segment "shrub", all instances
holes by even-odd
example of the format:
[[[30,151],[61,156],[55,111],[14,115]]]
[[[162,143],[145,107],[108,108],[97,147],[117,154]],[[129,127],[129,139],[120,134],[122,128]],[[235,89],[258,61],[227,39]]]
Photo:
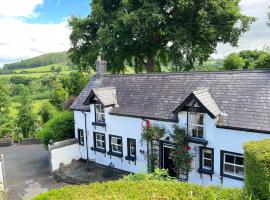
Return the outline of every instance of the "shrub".
[[[125,180],[140,181],[145,180],[161,180],[172,181],[176,181],[176,179],[172,177],[170,177],[167,170],[165,169],[154,169],[156,170],[152,173],[141,173],[131,174],[124,177],[123,180]]]
[[[229,55],[228,56],[224,61],[223,64],[224,69],[227,70],[243,69],[243,68],[245,64],[244,59],[239,56],[238,54],[234,53],[233,53]]]
[[[185,183],[173,181],[149,180],[136,181],[126,180],[121,180],[119,181],[115,181],[100,183],[96,183],[88,185],[80,186],[70,186],[59,189],[49,191],[34,198],[34,200],[66,200],[81,199],[88,200],[86,199],[115,200],[140,199],[161,199],[163,200],[178,199],[203,200],[201,199],[213,200],[217,199],[222,200],[228,199],[233,200],[238,200],[242,199],[242,191],[239,189],[233,189],[213,187],[206,187]]]
[[[44,124],[48,122],[56,113],[57,111],[55,107],[53,105],[48,102],[47,102],[43,104],[40,109],[39,114],[41,117],[42,121]]]
[[[46,123],[44,127],[39,133],[41,139],[46,146],[51,142],[49,141],[55,142],[64,140],[74,138],[74,129],[73,116],[71,112],[63,112],[57,114],[50,120]]]
[[[245,155],[245,187],[248,193],[252,195],[253,197],[258,199],[263,200],[269,199],[270,195],[270,139],[266,140],[247,143],[244,147],[245,152],[244,157]]]

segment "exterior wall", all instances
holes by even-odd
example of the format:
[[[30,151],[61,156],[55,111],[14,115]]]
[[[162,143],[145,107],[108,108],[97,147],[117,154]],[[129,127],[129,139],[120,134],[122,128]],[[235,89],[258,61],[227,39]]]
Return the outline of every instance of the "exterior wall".
[[[73,144],[71,145],[62,147],[53,149],[50,150],[50,159],[51,168],[52,172],[59,169],[61,163],[63,163],[65,165],[71,164],[72,160],[79,160],[81,157],[81,153],[80,155],[78,144]]]
[[[106,120],[106,128],[92,125],[95,120],[94,107],[92,104],[90,107],[91,111],[85,114],[87,118],[88,154],[89,159],[101,164],[106,165],[113,163],[116,168],[131,172],[147,172],[147,165],[146,152],[147,150],[146,143],[141,141],[142,125],[143,119],[111,115],[108,114],[111,108],[105,108]],[[193,170],[189,174],[189,182],[206,185],[222,185],[232,187],[243,187],[243,181],[223,177],[223,183],[220,177],[220,151],[223,150],[243,154],[243,144],[249,141],[270,138],[270,134],[265,134],[217,128],[215,125],[215,120],[206,114],[205,115],[205,127],[204,127],[206,137],[205,139],[209,141],[207,147],[214,148],[214,173],[212,178],[208,175],[202,175],[198,173],[199,163],[199,147],[203,145],[189,143],[190,148],[191,146],[194,157],[192,165]],[[120,158],[97,152],[90,149],[93,147],[93,132],[104,133],[106,138],[106,151],[109,151],[109,134],[120,136],[122,137],[123,145],[123,158]],[[127,138],[131,138],[136,139],[137,158],[136,163],[124,159],[127,154]],[[85,130],[85,121],[84,114],[78,111],[74,111],[76,135],[77,137],[77,129],[79,128]],[[179,112],[179,124],[182,128],[187,126],[187,112]],[[164,126],[171,131],[173,123],[167,122],[163,122],[151,120],[151,124],[158,124]],[[80,150],[81,158],[87,159],[86,138],[85,134],[85,145],[79,147]]]

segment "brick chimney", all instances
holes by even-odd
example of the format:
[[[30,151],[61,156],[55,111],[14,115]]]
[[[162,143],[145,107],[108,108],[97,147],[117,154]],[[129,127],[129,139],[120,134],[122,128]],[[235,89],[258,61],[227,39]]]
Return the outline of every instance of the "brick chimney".
[[[102,60],[100,55],[99,57],[98,55],[96,63],[96,70],[97,78],[101,78],[103,75],[107,73],[107,62]]]

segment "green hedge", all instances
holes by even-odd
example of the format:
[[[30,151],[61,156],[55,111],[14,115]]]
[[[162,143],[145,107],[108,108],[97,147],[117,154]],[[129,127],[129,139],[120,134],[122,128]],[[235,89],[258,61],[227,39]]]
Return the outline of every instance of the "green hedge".
[[[252,195],[254,199],[266,200],[270,200],[270,139],[266,140],[248,143],[244,146],[245,154],[245,187],[248,193]]]
[[[123,180],[119,180],[121,181],[116,181],[100,183],[96,183],[88,185],[82,186],[70,186],[55,190],[52,190],[46,193],[37,196],[33,200],[73,200],[77,199],[84,200],[90,200],[94,199],[105,200],[121,200],[138,199],[142,200],[151,199],[156,199],[169,200],[173,199],[192,200],[223,200],[227,199],[234,200],[238,200],[242,199],[242,191],[239,189],[223,189],[216,187],[206,187],[184,183],[172,181],[150,180],[137,181]]]

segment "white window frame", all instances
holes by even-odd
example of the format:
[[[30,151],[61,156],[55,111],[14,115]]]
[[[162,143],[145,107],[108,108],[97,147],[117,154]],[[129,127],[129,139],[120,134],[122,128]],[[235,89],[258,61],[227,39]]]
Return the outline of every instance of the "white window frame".
[[[129,140],[129,154],[131,155],[128,155],[132,157],[136,157],[136,141],[136,140],[131,138]],[[133,146],[131,145],[131,141],[134,141],[135,143],[134,142],[135,146]],[[134,150],[135,154],[132,154],[133,151],[131,150]]]
[[[243,173],[243,176],[240,175],[236,173],[236,167],[238,167],[243,168],[243,172],[244,172],[244,168],[244,164],[242,165],[240,165],[236,164],[236,157],[239,157],[244,159],[244,157],[236,154],[224,152],[223,155],[223,174],[226,175],[232,176],[235,177],[244,178],[244,174],[245,173]],[[232,166],[233,166],[234,170],[234,173],[225,171],[225,166],[226,164]],[[226,155],[229,155],[234,157],[234,163],[232,163],[226,162]]]
[[[96,133],[95,134],[95,146],[98,150],[99,149],[105,150],[106,149],[105,136],[104,134]],[[98,145],[99,143],[103,145],[100,146]],[[100,139],[98,139],[98,136],[100,136]],[[102,137],[104,137],[104,140],[102,140]],[[103,146],[104,143],[104,148]]]
[[[205,137],[205,115],[204,113],[194,112],[189,112],[189,126],[188,128],[189,132],[189,136],[193,138],[194,138],[204,139]],[[199,124],[192,124],[192,115],[199,116],[197,115],[202,115],[203,117],[203,125]],[[201,127],[203,130],[203,137],[201,138],[202,137],[197,137],[199,136],[198,132],[198,128]],[[192,127],[196,127],[196,137],[193,136],[192,129],[193,131]]]
[[[106,122],[105,117],[105,109],[103,105],[99,104],[95,104],[95,119],[97,123],[104,123]],[[97,120],[100,118],[101,120]],[[105,120],[102,120],[103,118]]]
[[[115,136],[111,135],[110,138],[111,136],[110,140],[111,152],[114,153],[118,154],[122,154],[123,148],[123,142],[122,137],[118,136]],[[118,140],[121,140],[121,144],[118,144]],[[116,152],[113,147],[115,146],[117,150]],[[112,140],[116,139],[116,144],[115,142],[114,144],[115,141]],[[119,146],[121,150],[119,152]]]
[[[202,169],[210,170],[210,172],[213,168],[213,163],[214,165],[213,160],[213,150],[208,148],[203,148],[201,149],[202,153],[201,151],[202,155]],[[211,158],[206,158],[204,153],[206,152],[204,151],[209,151],[211,155]],[[211,161],[211,168],[210,168],[207,166],[205,166],[205,160]]]

